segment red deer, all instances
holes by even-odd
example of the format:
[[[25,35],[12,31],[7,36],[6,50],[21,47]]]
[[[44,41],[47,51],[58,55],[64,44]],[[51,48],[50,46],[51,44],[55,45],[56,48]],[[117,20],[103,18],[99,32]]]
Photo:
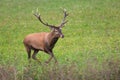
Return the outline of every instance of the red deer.
[[[31,57],[31,50],[32,50],[34,51],[32,55],[32,57],[33,59],[39,61],[36,57],[36,55],[38,52],[39,51],[43,51],[51,56],[46,62],[47,63],[49,63],[53,57],[55,61],[55,63],[57,63],[57,59],[55,57],[53,53],[53,49],[55,45],[59,38],[64,38],[64,35],[62,33],[62,27],[68,22],[65,20],[68,15],[66,12],[65,8],[63,11],[64,12],[64,16],[62,21],[60,25],[58,26],[51,25],[47,23],[44,22],[41,18],[40,14],[37,13],[39,12],[34,13],[34,16],[37,17],[37,18],[40,22],[46,26],[48,26],[51,30],[51,32],[43,32],[30,34],[25,37],[23,42],[26,49],[28,55],[28,59],[30,59]]]

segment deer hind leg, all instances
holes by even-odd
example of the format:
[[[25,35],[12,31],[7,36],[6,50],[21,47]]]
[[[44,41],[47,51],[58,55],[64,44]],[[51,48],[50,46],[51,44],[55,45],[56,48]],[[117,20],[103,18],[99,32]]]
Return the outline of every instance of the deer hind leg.
[[[32,58],[40,63],[42,63],[36,58],[36,54],[37,54],[39,50],[34,50],[34,52],[32,56]]]
[[[32,58],[31,57],[31,48],[29,46],[25,45],[26,50],[28,55],[28,59]]]
[[[29,48],[27,48],[28,58],[29,60],[31,57],[31,49]]]
[[[28,59],[29,63],[31,63],[31,59],[30,61],[31,55],[31,48],[25,44],[24,45],[25,47],[28,55]]]

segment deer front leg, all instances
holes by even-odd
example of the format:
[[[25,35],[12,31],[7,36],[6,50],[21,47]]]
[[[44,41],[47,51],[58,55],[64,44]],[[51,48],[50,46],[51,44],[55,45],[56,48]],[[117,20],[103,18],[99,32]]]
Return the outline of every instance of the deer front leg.
[[[48,61],[45,62],[48,63],[52,60],[53,57],[55,61],[56,64],[57,62],[57,60],[54,55],[52,51],[48,51],[47,53],[51,56],[48,60]]]

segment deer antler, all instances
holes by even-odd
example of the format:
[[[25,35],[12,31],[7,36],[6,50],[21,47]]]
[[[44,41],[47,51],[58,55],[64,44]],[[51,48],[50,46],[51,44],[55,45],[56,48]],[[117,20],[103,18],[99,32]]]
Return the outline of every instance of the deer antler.
[[[65,20],[68,15],[68,12],[67,14],[66,9],[63,9],[64,16],[62,22],[59,26],[59,27],[63,28],[61,27],[65,26],[63,25],[69,21],[65,21]]]
[[[36,16],[41,23],[51,28],[56,27],[53,25],[49,25],[49,24],[44,22],[41,18],[40,14],[38,13],[38,9],[35,14],[34,12],[34,16]],[[63,9],[64,16],[62,21],[61,24],[57,27],[63,28],[61,27],[65,26],[63,25],[69,21],[65,21],[65,20],[68,15],[68,12],[67,14],[66,9]]]
[[[43,22],[43,20],[41,18],[40,13],[39,15],[38,11],[35,11],[37,12],[32,15],[36,16],[41,23],[51,28],[52,26],[53,28],[53,25],[49,25],[48,23]]]

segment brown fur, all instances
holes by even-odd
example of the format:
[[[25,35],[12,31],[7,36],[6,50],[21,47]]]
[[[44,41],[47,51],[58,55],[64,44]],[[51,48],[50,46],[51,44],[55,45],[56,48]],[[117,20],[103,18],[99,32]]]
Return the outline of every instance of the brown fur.
[[[53,57],[56,63],[57,61],[57,60],[54,56],[53,51],[52,51],[56,43],[60,37],[63,38],[64,36],[62,33],[61,29],[67,21],[65,21],[65,19],[68,15],[66,12],[66,10],[64,10],[64,17],[62,23],[58,26],[57,27],[53,25],[49,25],[49,24],[44,22],[43,20],[42,22],[41,16],[37,13],[33,15],[36,16],[41,23],[49,27],[50,29],[51,27],[51,32],[46,32],[36,33],[30,34],[25,37],[23,41],[25,47],[28,54],[28,59],[32,58],[31,57],[31,50],[34,50],[34,54],[33,52],[32,57],[34,60],[40,61],[36,58],[36,53],[37,55],[38,51],[43,51],[48,54],[52,56],[48,59],[47,63],[49,63]]]
[[[53,56],[55,60],[55,62],[57,62],[56,58],[55,58],[52,50],[54,47],[56,43],[60,36],[64,36],[63,35],[62,33],[58,34],[57,32],[57,35],[54,28],[52,31],[48,33],[46,32],[36,33],[30,34],[25,37],[23,42],[27,51],[28,55],[28,59],[32,58],[31,57],[31,50],[34,50],[34,52],[32,56],[33,59],[38,60],[36,57],[36,53],[37,55],[38,51],[42,51],[46,52],[46,53],[51,55],[50,59],[46,62],[48,63],[52,58]]]

